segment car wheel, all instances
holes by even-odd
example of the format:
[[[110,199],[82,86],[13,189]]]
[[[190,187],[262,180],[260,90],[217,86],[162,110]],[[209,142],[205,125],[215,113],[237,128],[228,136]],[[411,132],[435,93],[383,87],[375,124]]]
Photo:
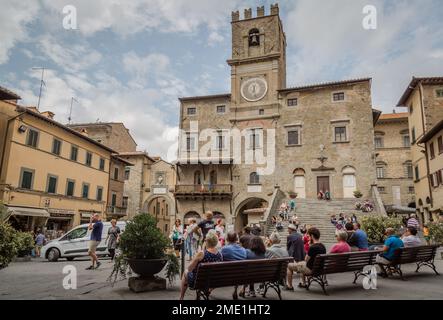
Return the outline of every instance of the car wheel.
[[[67,259],[66,257],[67,261],[73,261],[74,259],[74,257],[67,257]]]
[[[58,249],[54,248],[53,248],[51,249],[50,249],[47,255],[47,257],[48,261],[52,262],[56,262],[60,256],[60,253]]]

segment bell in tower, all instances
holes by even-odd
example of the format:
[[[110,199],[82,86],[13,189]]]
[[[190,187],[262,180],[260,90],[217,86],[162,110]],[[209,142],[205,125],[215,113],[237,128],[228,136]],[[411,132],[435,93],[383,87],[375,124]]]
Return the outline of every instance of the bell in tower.
[[[260,37],[259,30],[255,28],[251,30],[250,29],[249,36],[249,46],[260,46]]]

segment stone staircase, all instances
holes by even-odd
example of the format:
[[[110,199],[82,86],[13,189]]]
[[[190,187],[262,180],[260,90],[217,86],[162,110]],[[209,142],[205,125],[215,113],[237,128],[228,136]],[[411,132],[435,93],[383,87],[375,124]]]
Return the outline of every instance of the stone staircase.
[[[320,230],[321,236],[321,241],[326,244],[331,244],[336,242],[335,235],[335,227],[330,222],[330,218],[332,214],[336,214],[338,216],[341,212],[350,217],[354,212],[358,219],[367,214],[360,211],[355,210],[355,203],[359,200],[355,199],[336,199],[329,201],[313,199],[296,199],[296,212],[301,226],[306,225],[316,226]],[[266,235],[270,235],[275,230],[275,226],[270,223],[266,223]],[[287,227],[289,223],[284,221],[284,230],[280,232],[282,239],[286,239],[288,232]],[[278,215],[278,211],[274,212],[271,212],[272,215]],[[375,212],[370,212],[371,215],[376,214]],[[288,201],[290,199],[284,199],[284,201]]]

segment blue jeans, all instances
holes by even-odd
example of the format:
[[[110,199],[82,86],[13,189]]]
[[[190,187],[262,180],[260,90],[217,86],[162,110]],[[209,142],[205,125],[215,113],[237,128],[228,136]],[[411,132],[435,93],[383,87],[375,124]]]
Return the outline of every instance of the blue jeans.
[[[185,241],[185,245],[186,251],[189,255],[190,258],[194,257],[193,256],[193,251],[191,237],[188,236],[186,240]]]

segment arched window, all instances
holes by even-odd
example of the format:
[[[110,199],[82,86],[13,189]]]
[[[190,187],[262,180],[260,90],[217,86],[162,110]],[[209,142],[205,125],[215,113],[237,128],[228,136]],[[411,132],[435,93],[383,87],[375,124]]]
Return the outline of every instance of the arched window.
[[[200,171],[196,171],[194,174],[194,184],[196,185],[200,185],[202,184],[201,173]]]
[[[260,181],[259,176],[256,172],[252,172],[250,175],[249,183],[252,184],[260,184]]]
[[[249,46],[259,46],[260,44],[260,33],[258,29],[254,28],[249,31]]]

